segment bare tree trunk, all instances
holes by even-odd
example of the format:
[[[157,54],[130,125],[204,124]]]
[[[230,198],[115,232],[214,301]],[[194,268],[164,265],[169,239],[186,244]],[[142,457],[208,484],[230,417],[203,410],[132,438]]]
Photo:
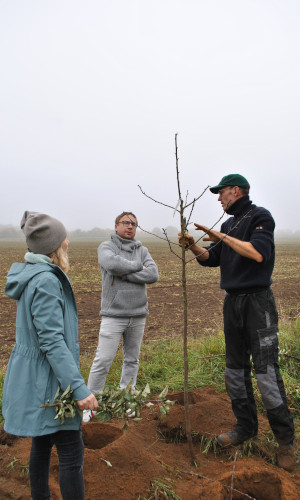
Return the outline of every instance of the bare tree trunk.
[[[188,349],[187,351],[188,343],[188,302],[187,297],[186,274],[186,250],[184,242],[184,236],[187,230],[186,224],[186,220],[184,217],[184,207],[181,195],[179,176],[178,159],[177,134],[175,136],[175,145],[176,167],[178,191],[180,203],[180,217],[181,233],[182,237],[181,244],[182,270],[182,282],[183,304],[183,340],[184,362],[184,401],[185,417],[186,435],[192,462],[194,464],[196,463],[196,459],[193,448],[190,418],[188,392]]]
[[[189,373],[188,368],[188,349],[187,351],[188,343],[188,301],[187,297],[186,274],[186,265],[185,256],[186,252],[184,244],[182,246],[182,282],[183,304],[183,340],[184,362],[184,400],[185,416],[186,432],[187,440],[191,457],[193,464],[195,464],[196,460],[193,448],[190,417],[189,409],[188,386],[188,377]],[[183,216],[182,221],[181,232],[185,229],[184,227]]]
[[[162,228],[165,237],[163,238],[169,245],[170,252],[180,259],[182,263],[182,277],[183,309],[183,341],[184,363],[184,398],[185,420],[186,434],[190,453],[193,464],[196,464],[196,460],[193,448],[190,419],[188,393],[188,377],[189,373],[188,364],[188,307],[186,279],[186,267],[187,263],[196,258],[195,256],[191,259],[187,260],[186,257],[187,248],[185,246],[185,237],[190,220],[195,204],[203,195],[209,187],[208,185],[201,194],[192,200],[193,201],[188,203],[187,196],[185,202],[182,198],[180,185],[178,161],[177,134],[175,134],[175,146],[176,168],[178,195],[178,201],[175,207],[157,200],[146,194],[142,189],[140,185],[138,186],[142,193],[144,195],[151,200],[164,206],[170,208],[176,213],[180,214],[181,239],[181,243],[176,243],[177,246],[181,246],[181,253],[180,255],[173,250],[173,243],[168,236],[166,230]],[[189,208],[189,216],[187,220],[184,215],[184,214]],[[150,234],[154,234],[146,231],[139,226],[140,229]],[[201,236],[198,241],[203,238]]]

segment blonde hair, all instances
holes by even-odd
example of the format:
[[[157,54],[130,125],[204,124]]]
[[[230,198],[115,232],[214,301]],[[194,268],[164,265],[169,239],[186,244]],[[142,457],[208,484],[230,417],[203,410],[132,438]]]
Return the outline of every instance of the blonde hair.
[[[69,261],[67,251],[65,251],[60,245],[60,247],[50,254],[49,255],[49,256],[54,264],[58,266],[66,273],[69,271]]]

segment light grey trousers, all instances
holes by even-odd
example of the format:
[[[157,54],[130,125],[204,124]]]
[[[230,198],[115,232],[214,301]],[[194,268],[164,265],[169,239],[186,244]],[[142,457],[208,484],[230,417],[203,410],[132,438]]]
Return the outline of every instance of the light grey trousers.
[[[100,392],[104,387],[107,375],[114,359],[121,339],[123,340],[123,363],[120,387],[123,388],[127,386],[131,379],[133,388],[135,386],[139,367],[139,359],[140,349],[143,337],[146,320],[146,316],[130,317],[111,317],[103,316],[100,328],[98,345],[95,357],[92,364],[88,380],[88,387],[94,394]]]

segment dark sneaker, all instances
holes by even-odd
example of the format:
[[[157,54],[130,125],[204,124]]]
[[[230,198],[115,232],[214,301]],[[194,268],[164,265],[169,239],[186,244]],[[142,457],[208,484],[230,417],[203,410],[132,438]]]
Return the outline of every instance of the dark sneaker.
[[[220,446],[224,447],[235,446],[240,444],[254,436],[244,436],[240,435],[237,431],[229,431],[229,432],[221,434],[222,435],[217,436],[217,441]]]
[[[295,448],[293,445],[289,444],[290,445],[279,445],[279,447],[277,453],[277,465],[282,468],[288,471],[289,472],[293,472],[295,468],[296,464],[296,459]]]

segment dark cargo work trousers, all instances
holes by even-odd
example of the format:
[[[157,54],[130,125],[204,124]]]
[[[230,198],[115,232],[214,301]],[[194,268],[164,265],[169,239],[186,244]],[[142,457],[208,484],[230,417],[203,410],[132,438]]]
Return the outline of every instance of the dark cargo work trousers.
[[[226,349],[226,358],[225,381],[228,394],[232,402],[232,408],[237,420],[235,429],[244,439],[256,435],[258,427],[257,413],[251,379],[251,355],[262,400],[266,408],[270,425],[279,444],[288,444],[293,442],[294,434],[293,419],[287,406],[285,390],[278,364],[278,315],[273,294],[271,288],[254,293],[236,294],[227,294],[224,303],[224,326]]]

